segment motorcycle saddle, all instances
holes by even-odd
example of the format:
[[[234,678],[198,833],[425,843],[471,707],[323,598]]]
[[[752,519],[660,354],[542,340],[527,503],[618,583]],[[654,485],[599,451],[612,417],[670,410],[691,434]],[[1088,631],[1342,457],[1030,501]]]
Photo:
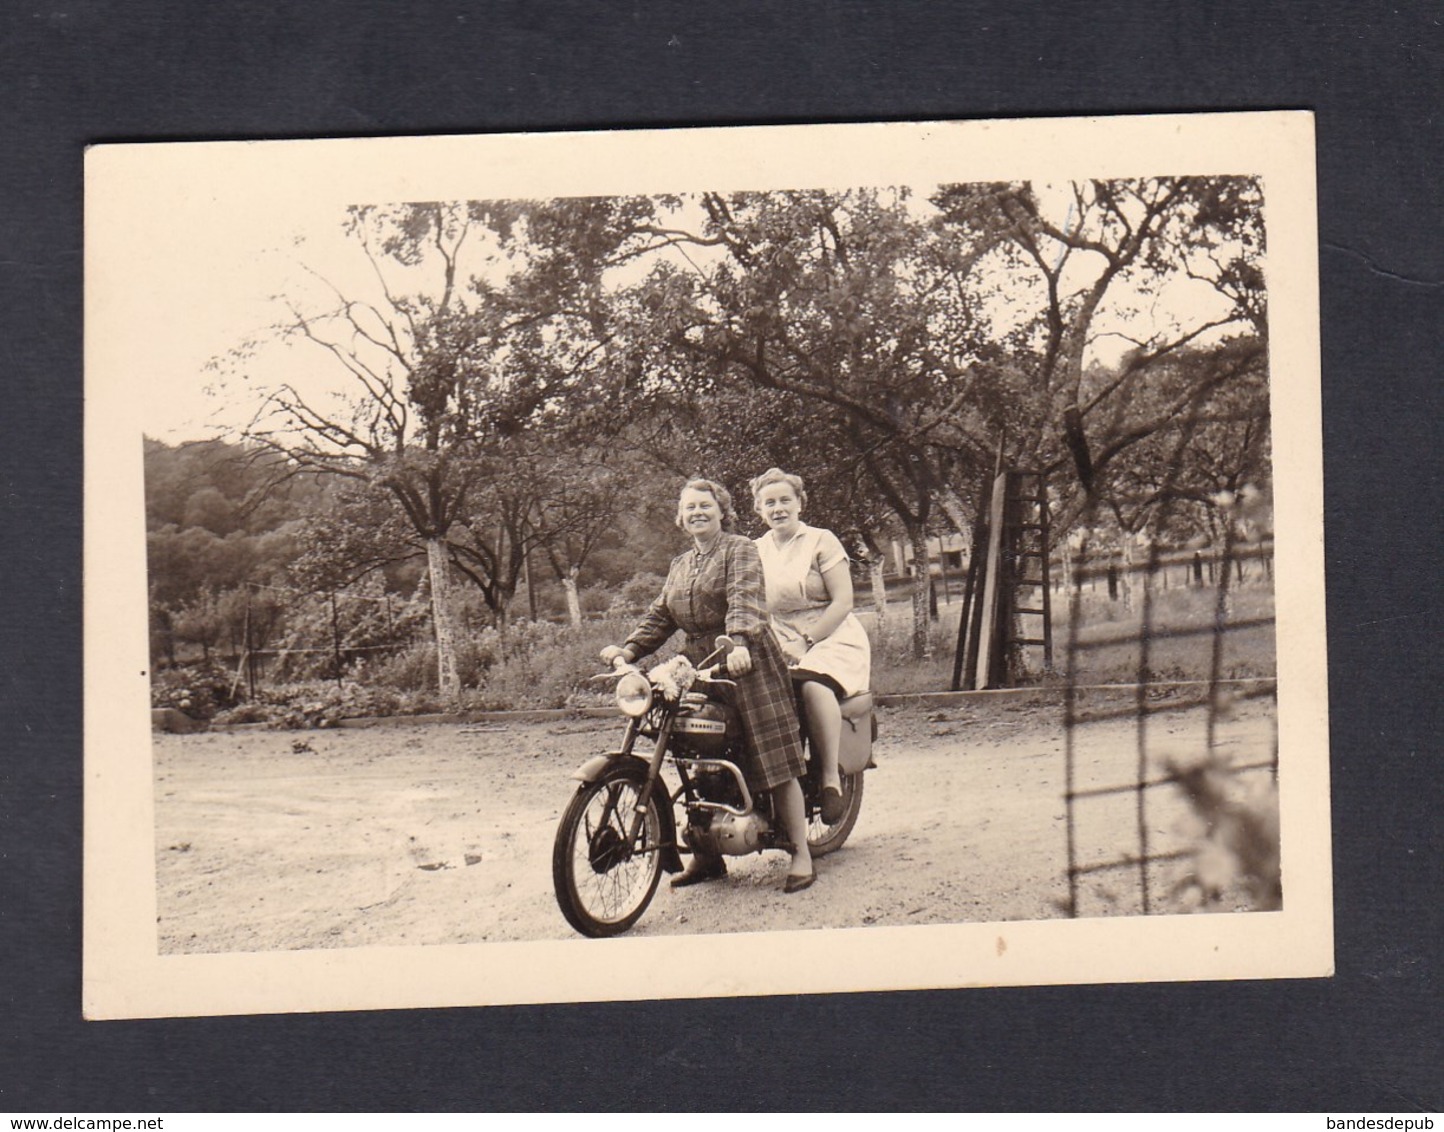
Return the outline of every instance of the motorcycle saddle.
[[[873,708],[873,695],[869,690],[840,700],[841,713],[844,720],[852,720],[870,714]]]

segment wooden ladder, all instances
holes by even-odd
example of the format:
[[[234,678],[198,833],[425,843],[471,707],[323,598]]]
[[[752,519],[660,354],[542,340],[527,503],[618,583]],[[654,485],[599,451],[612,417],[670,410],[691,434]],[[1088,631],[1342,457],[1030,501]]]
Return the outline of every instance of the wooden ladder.
[[[1046,479],[1041,472],[1008,469],[983,484],[966,579],[952,682],[953,690],[1006,687],[1009,683],[1008,658],[1013,649],[1042,647],[1045,671],[1053,665],[1050,563],[1049,514]],[[1023,618],[1040,617],[1038,628],[1022,631]]]

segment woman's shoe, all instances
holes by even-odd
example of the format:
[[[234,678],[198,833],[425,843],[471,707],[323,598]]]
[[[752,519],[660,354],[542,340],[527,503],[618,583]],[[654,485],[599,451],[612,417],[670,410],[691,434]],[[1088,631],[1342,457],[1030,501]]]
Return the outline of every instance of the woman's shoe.
[[[812,886],[816,879],[815,865],[809,874],[797,875],[790,874],[786,877],[783,888],[784,894],[791,894],[802,891]]]
[[[828,786],[824,788],[821,800],[821,815],[824,822],[829,825],[834,825],[841,821],[846,813],[846,805],[841,791],[835,787]]]
[[[684,871],[670,881],[671,888],[682,888],[724,877],[728,874],[723,857],[709,857],[705,858],[694,856]]]

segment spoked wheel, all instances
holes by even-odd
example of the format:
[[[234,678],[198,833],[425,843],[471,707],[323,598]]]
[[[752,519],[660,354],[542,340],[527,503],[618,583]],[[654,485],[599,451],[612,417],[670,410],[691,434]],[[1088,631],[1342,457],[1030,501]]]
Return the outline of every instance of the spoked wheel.
[[[863,794],[863,772],[841,776],[841,786],[845,809],[843,816],[838,822],[830,825],[823,820],[820,809],[810,815],[807,835],[810,852],[814,857],[827,855],[842,847],[855,825],[860,814]]]
[[[578,932],[590,937],[612,936],[627,931],[645,911],[657,888],[662,866],[660,848],[661,824],[652,802],[644,809],[636,843],[629,842],[644,783],[629,777],[611,777],[584,784],[572,799],[562,817],[555,840],[553,858],[553,880],[558,903],[565,918]]]

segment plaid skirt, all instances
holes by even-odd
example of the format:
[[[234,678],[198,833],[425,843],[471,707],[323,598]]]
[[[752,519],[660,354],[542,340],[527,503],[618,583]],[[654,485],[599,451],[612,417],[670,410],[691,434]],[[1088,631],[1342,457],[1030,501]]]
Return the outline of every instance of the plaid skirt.
[[[799,721],[788,668],[784,657],[772,634],[765,631],[748,636],[753,668],[746,676],[734,677],[736,687],[723,685],[713,690],[738,710],[750,758],[744,770],[751,790],[770,790],[802,775],[805,769]],[[715,634],[689,635],[683,650],[694,664],[705,658],[714,646]]]

